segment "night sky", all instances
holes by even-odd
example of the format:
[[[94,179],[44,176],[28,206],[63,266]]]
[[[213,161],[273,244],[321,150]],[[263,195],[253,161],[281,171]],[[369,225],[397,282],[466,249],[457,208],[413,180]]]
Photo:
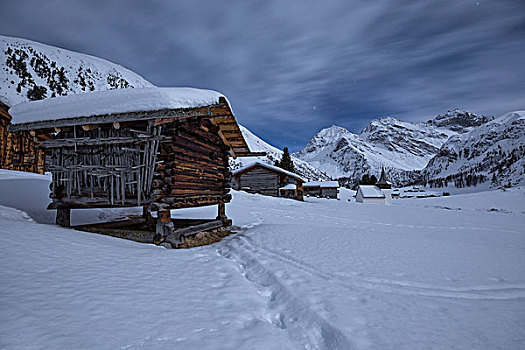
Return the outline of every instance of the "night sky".
[[[456,107],[479,113],[497,116],[506,112],[525,108],[525,0],[384,1],[380,0],[303,1],[218,1],[108,1],[0,0],[0,34],[24,38],[100,57],[127,67],[158,86],[188,86],[218,90],[228,96],[238,120],[264,139],[279,147],[288,146],[294,151],[299,150],[319,129],[336,124],[358,133],[370,120],[383,116],[394,116],[406,121],[425,121]]]

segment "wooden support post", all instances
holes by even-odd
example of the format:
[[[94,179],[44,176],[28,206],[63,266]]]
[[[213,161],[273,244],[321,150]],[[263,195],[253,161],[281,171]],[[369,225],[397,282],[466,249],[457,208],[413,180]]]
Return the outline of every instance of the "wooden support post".
[[[223,221],[227,219],[225,211],[225,203],[221,202],[218,205],[218,217],[217,215],[216,219],[219,220]]]
[[[173,233],[174,229],[174,225],[171,220],[170,211],[168,210],[158,210],[157,214],[156,235],[155,235],[153,243],[158,244],[162,243],[164,241],[165,237]]]
[[[70,215],[71,209],[69,208],[59,208],[57,209],[56,220],[56,224],[61,226],[64,227],[70,227]]]
[[[152,215],[151,216],[151,212],[146,205],[145,207],[144,205],[143,210],[143,217],[145,220],[147,224],[152,224],[154,223],[154,219]]]

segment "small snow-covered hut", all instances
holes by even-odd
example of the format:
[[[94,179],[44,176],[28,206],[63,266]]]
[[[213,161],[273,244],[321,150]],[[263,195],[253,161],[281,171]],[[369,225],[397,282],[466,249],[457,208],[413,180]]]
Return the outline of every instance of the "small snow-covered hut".
[[[46,156],[45,170],[52,173],[51,195],[52,202],[47,209],[57,209],[57,225],[70,226],[70,209],[90,208],[143,206],[146,212],[157,211],[157,241],[174,233],[169,209],[218,205],[217,220],[206,225],[209,229],[231,224],[225,214],[225,204],[231,200],[229,181],[231,177],[228,165],[228,157],[247,156],[252,155],[244,139],[227,100],[223,95],[215,91],[186,88],[141,88],[91,92],[25,103],[13,107],[10,111],[13,116],[13,121],[9,128],[13,132],[29,132],[34,135]],[[173,241],[178,242],[181,237],[174,237]]]
[[[303,186],[305,195],[312,196],[327,198],[333,198],[337,199],[339,191],[339,183],[336,181],[312,181],[306,182]]]
[[[279,197],[289,198],[294,199],[299,199],[297,195],[297,185],[291,183],[279,188]]]
[[[296,174],[278,167],[261,162],[255,162],[233,172],[232,187],[238,190],[244,190],[251,193],[259,193],[265,195],[278,197],[282,196],[299,200],[303,200],[303,185],[305,181],[303,178]],[[294,188],[287,185],[294,185]]]
[[[42,150],[35,148],[36,144],[34,136],[28,131],[8,131],[8,128],[12,121],[12,117],[9,112],[9,108],[11,104],[6,98],[0,97],[0,168],[11,170],[33,172],[43,174],[44,170],[44,155]]]
[[[356,202],[362,203],[375,204],[386,204],[386,197],[380,188],[374,185],[359,185],[356,194]]]

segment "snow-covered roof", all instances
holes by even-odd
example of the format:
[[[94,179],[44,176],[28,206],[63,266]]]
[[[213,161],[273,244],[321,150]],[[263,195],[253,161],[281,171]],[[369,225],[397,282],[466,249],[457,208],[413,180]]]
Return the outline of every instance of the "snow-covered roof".
[[[295,184],[289,184],[283,187],[279,188],[279,190],[296,190],[296,188],[297,188]]]
[[[233,175],[235,175],[243,172],[250,168],[254,167],[254,166],[258,165],[277,172],[283,173],[299,180],[305,183],[305,179],[294,173],[283,169],[279,167],[275,166],[262,162],[257,161],[249,164],[233,172]]]
[[[12,124],[19,124],[53,120],[133,112],[152,111],[166,109],[178,109],[193,108],[217,104],[220,97],[225,97],[220,93],[215,91],[191,88],[164,88],[152,87],[147,88],[121,89],[74,94],[36,101],[21,103],[11,107],[9,111],[13,118]]]
[[[363,198],[385,198],[385,196],[381,189],[374,185],[359,185],[358,188],[358,192],[360,191]]]
[[[336,181],[311,181],[304,184],[302,185],[305,187],[313,187],[330,188],[339,187],[339,183]]]

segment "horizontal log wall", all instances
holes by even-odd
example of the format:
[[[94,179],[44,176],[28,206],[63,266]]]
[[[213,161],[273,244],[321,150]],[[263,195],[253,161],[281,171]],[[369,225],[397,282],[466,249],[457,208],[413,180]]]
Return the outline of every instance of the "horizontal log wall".
[[[322,188],[322,197],[335,198],[337,198],[338,190],[337,188]]]
[[[153,175],[153,196],[152,209],[171,209],[209,205],[229,202],[231,199],[229,183],[231,176],[228,165],[228,149],[218,134],[218,128],[205,118],[194,118],[191,119],[164,124],[163,135],[171,138],[160,142],[158,158],[158,164]]]
[[[314,196],[321,196],[321,188],[318,186],[314,187],[304,187],[304,193],[305,195]]]
[[[36,148],[36,143],[33,136],[28,131],[22,131],[8,132],[7,127],[10,123],[8,119],[1,115],[0,118],[0,167],[5,169],[38,173],[43,174],[44,172],[44,152]]]
[[[280,175],[273,171],[267,169],[263,167],[256,167],[240,174],[238,182],[240,189],[244,189],[249,192],[256,193],[260,193],[265,195],[274,196],[279,196],[280,180]]]

